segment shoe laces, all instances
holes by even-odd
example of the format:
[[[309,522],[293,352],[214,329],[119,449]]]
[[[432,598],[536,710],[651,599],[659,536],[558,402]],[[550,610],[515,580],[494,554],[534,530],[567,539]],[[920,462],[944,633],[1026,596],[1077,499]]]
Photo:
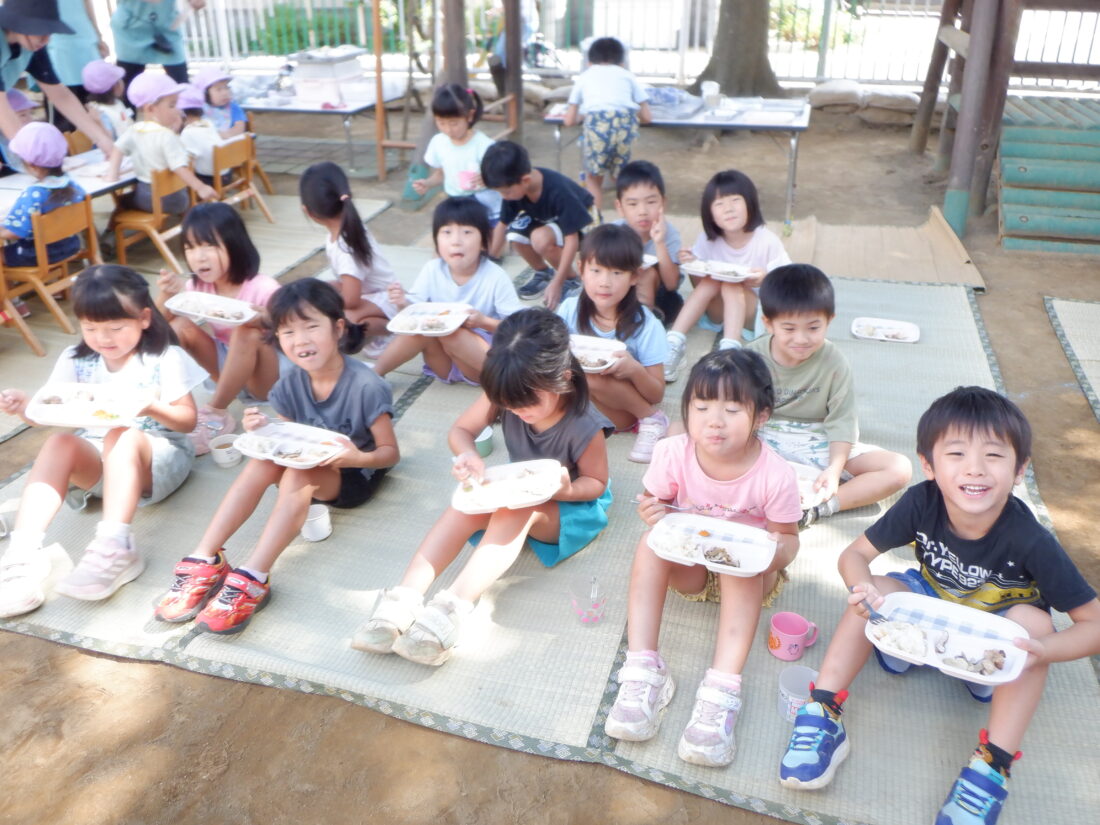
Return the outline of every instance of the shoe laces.
[[[820,728],[794,727],[789,745],[789,750],[804,751],[817,751],[824,738],[826,732]]]
[[[217,597],[214,601],[214,604],[220,606],[216,609],[230,609],[233,605],[234,601],[240,596],[245,594],[244,590],[232,584],[227,583],[221,588]]]
[[[960,779],[955,784],[952,791],[951,802],[970,814],[984,818],[994,805],[996,801],[994,797],[971,783]]]

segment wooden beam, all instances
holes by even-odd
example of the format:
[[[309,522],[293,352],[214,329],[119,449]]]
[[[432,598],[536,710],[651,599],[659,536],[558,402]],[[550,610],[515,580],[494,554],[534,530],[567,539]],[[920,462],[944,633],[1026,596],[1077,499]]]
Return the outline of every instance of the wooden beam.
[[[944,25],[939,29],[938,40],[963,57],[968,57],[968,53],[970,41],[970,34],[966,32],[949,25]]]
[[[444,0],[443,7],[444,47],[444,76],[445,82],[458,84],[464,87],[468,85],[466,60],[465,17],[465,0]]]
[[[1093,12],[1097,11],[1097,0],[1023,0],[1023,7],[1028,10],[1061,11]]]
[[[927,140],[940,86],[948,55],[948,46],[938,39],[935,44],[921,95],[920,101],[911,132],[909,146],[911,152],[922,155],[927,145]],[[945,0],[941,9],[941,28],[950,26],[957,14],[961,5],[961,0]]]
[[[523,51],[520,0],[504,0],[503,5],[505,16],[505,94],[512,98],[509,104],[509,122],[512,127],[514,141],[522,143],[523,133]]]
[[[1057,62],[1019,61],[1013,61],[1010,74],[1018,77],[1084,80],[1100,80],[1100,65]]]

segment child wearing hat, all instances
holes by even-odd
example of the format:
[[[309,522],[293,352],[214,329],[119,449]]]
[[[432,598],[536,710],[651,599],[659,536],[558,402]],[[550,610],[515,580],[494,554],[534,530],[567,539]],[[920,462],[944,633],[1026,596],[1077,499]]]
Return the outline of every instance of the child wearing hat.
[[[0,238],[9,242],[3,248],[4,266],[15,267],[35,266],[37,261],[33,238],[32,217],[34,213],[46,214],[58,208],[84,200],[86,195],[83,189],[69,178],[62,168],[63,161],[67,154],[67,143],[62,133],[52,124],[36,121],[23,126],[9,144],[10,152],[21,158],[27,173],[37,181],[23,190],[0,225]],[[74,235],[51,243],[46,246],[48,260],[52,262],[66,258],[76,253],[81,247],[80,235]]]
[[[193,85],[188,84],[180,92],[177,104],[178,108],[183,112],[184,124],[180,137],[188,153],[193,159],[195,175],[203,182],[212,185],[214,172],[213,165],[213,149],[224,142],[213,122],[205,116],[203,93]]]
[[[32,122],[34,118],[34,110],[40,105],[29,99],[23,92],[13,88],[5,93],[8,103],[18,119],[21,125]],[[0,132],[0,160],[3,164],[3,168],[0,172],[0,177],[25,171],[21,159],[11,151],[7,138]]]
[[[190,157],[177,131],[181,116],[176,106],[179,93],[184,87],[162,73],[146,71],[134,78],[127,91],[128,98],[137,108],[142,118],[118,139],[104,178],[110,183],[117,180],[124,155],[130,155],[137,180],[134,192],[120,202],[121,207],[153,212],[151,177],[153,171],[171,169],[194,191],[200,200],[213,200],[218,196],[212,187],[198,179],[190,167]],[[181,214],[189,207],[187,191],[181,190],[162,198],[161,208],[169,214]]]
[[[211,120],[223,139],[230,138],[244,133],[247,128],[247,117],[240,105],[234,100],[229,86],[230,74],[215,68],[208,68],[199,72],[194,79],[194,84],[204,96],[206,107],[206,115]]]
[[[133,115],[122,99],[125,89],[123,81],[125,71],[120,67],[102,60],[87,63],[82,70],[82,84],[88,96],[86,107],[89,113],[100,122],[111,137],[116,140],[133,125]]]

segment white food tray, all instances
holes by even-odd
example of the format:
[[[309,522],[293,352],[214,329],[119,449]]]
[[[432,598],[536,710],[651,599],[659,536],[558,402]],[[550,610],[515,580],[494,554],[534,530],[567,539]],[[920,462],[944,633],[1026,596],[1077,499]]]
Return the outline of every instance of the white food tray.
[[[40,425],[79,428],[127,427],[151,399],[149,394],[121,384],[63,383],[50,383],[39,389],[29,401],[25,416]],[[60,399],[50,403],[46,399]]]
[[[455,509],[467,514],[481,514],[490,513],[502,508],[519,509],[535,506],[546,502],[560,489],[562,466],[558,461],[551,459],[538,459],[487,467],[480,484],[472,479],[458,484],[452,496],[451,504]]]
[[[1013,644],[1012,639],[1029,635],[1022,626],[1002,616],[951,602],[915,593],[895,592],[886,595],[878,611],[892,621],[903,621],[918,626],[925,634],[925,654],[921,656],[897,648],[875,638],[873,632],[876,626],[868,621],[865,628],[866,637],[884,653],[914,664],[931,666],[950,676],[985,685],[999,685],[1013,681],[1021,674],[1028,654]],[[1004,667],[991,675],[976,673],[948,664],[943,661],[961,654],[970,659],[980,659],[986,650],[1002,650],[1005,655]],[[943,653],[936,652],[936,643],[942,630],[949,633]]]
[[[616,339],[605,339],[600,337],[576,334],[570,334],[571,352],[580,360],[582,369],[587,373],[599,373],[604,371],[621,359],[614,354],[626,351],[626,345]]]
[[[708,260],[695,260],[681,265],[682,272],[692,276],[701,277],[710,276],[716,280],[734,283],[739,283],[751,277],[751,273],[749,267],[722,261]]]
[[[420,335],[435,337],[446,336],[456,331],[467,319],[472,308],[469,304],[457,302],[419,302],[408,306],[392,318],[386,326],[389,331],[397,334]]]
[[[661,558],[684,565],[703,565],[716,573],[745,577],[758,575],[768,568],[774,558],[776,543],[761,529],[717,518],[688,513],[672,513],[659,520],[649,534],[647,540],[648,546]],[[739,566],[733,566],[704,558],[702,545],[722,548]]]
[[[246,456],[273,461],[277,465],[298,469],[310,469],[345,450],[343,436],[336,432],[297,423],[275,421],[239,436],[234,443],[234,447]]]
[[[185,291],[172,296],[165,303],[166,308],[176,315],[186,317],[199,322],[210,322],[227,326],[240,326],[254,319],[259,314],[248,302],[228,297],[193,291]]]
[[[787,462],[795,472],[800,496],[800,505],[803,510],[819,505],[825,500],[822,491],[813,491],[813,484],[820,475],[822,471],[815,466],[798,463],[788,460]]]
[[[865,317],[861,317],[853,320],[851,327],[851,332],[854,337],[872,340],[906,343],[916,343],[920,336],[920,329],[916,324],[904,321]]]
[[[657,255],[645,254],[644,253],[642,261],[642,268],[648,268],[656,266],[659,262]]]

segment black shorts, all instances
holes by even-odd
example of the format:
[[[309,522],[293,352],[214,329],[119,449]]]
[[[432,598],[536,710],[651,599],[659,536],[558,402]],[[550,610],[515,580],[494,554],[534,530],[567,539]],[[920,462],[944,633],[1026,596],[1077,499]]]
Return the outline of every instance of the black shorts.
[[[365,477],[361,468],[340,468],[341,483],[339,491],[335,499],[328,501],[314,499],[314,502],[323,503],[338,509],[348,509],[357,507],[368,501],[374,494],[381,480],[387,472],[389,468],[376,469],[369,478]]]

